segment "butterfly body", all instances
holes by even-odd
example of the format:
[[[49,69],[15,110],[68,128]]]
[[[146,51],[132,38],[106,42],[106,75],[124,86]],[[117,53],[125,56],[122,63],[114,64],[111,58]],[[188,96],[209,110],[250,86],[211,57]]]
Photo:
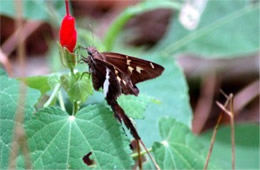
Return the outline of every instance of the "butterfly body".
[[[97,51],[95,47],[88,47],[87,50],[88,54],[88,58],[83,58],[83,61],[87,62],[89,66],[90,72],[92,75],[92,79],[95,90],[98,90],[99,88],[103,88],[105,97],[109,99],[110,98],[116,99],[122,93],[127,95],[129,94],[137,96],[139,94],[139,90],[135,84],[140,82],[154,78],[160,75],[164,69],[163,67],[155,63],[148,61],[129,56],[117,53],[109,52],[105,52],[101,53]]]
[[[92,80],[93,86],[95,90],[103,89],[104,95],[107,102],[111,107],[114,112],[115,117],[121,122],[123,121],[126,126],[130,131],[130,132],[138,143],[137,147],[139,160],[139,168],[142,169],[142,164],[139,143],[141,143],[147,152],[154,164],[156,169],[160,169],[156,162],[152,157],[142,141],[137,131],[132,122],[118,103],[117,98],[122,94],[129,94],[137,96],[139,94],[139,90],[136,85],[137,83],[154,78],[158,76],[163,72],[164,68],[156,63],[117,53],[110,52],[106,52],[100,53],[93,47],[86,48],[88,54],[88,58],[83,57],[82,60],[88,64],[90,72],[92,75]]]

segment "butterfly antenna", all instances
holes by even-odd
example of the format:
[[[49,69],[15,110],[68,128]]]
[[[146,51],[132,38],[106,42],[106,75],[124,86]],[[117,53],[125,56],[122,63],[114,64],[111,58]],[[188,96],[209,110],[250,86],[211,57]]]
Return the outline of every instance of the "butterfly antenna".
[[[94,42],[90,45],[94,46],[95,42],[94,35],[93,27],[90,23],[89,25],[91,34],[92,42]]]

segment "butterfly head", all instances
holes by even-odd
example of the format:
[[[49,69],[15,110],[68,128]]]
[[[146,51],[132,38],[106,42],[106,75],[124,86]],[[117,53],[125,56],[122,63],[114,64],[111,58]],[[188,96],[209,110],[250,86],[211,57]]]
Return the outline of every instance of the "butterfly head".
[[[88,47],[86,48],[88,55],[86,62],[90,65],[91,68],[91,64],[92,65],[96,63],[95,61],[95,57],[96,59],[99,55],[99,53],[95,47]]]
[[[86,48],[89,55],[92,56],[93,56],[98,53],[97,49],[94,47],[88,47]]]

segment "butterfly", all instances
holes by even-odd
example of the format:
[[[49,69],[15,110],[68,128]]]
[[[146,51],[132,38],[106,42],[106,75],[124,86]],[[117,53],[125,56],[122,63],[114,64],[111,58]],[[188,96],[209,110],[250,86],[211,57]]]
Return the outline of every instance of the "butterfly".
[[[94,47],[87,47],[86,49],[89,57],[82,57],[82,60],[88,64],[90,73],[92,76],[92,80],[93,86],[95,90],[103,89],[104,95],[107,102],[111,107],[114,112],[116,118],[121,122],[123,121],[126,126],[130,131],[136,141],[141,142],[146,151],[147,150],[138,133],[132,122],[118,103],[117,98],[122,94],[129,95],[133,95],[137,96],[139,94],[139,90],[136,84],[147,80],[155,78],[161,75],[164,70],[162,66],[153,62],[145,60],[122,54],[111,52],[100,52]],[[155,165],[158,170],[159,167],[154,160],[151,155],[149,155]],[[136,148],[139,150],[137,154],[140,154],[140,148]],[[141,164],[139,160],[139,165],[141,168]],[[150,153],[147,151],[148,155]]]

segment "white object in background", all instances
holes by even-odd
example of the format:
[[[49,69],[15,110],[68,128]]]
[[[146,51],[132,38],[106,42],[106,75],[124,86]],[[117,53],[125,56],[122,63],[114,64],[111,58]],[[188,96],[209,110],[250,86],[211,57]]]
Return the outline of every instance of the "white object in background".
[[[209,0],[186,0],[186,1],[183,6],[180,12],[179,19],[180,23],[187,29],[189,30],[193,30],[196,29],[200,21],[201,16],[205,8],[208,1]]]

